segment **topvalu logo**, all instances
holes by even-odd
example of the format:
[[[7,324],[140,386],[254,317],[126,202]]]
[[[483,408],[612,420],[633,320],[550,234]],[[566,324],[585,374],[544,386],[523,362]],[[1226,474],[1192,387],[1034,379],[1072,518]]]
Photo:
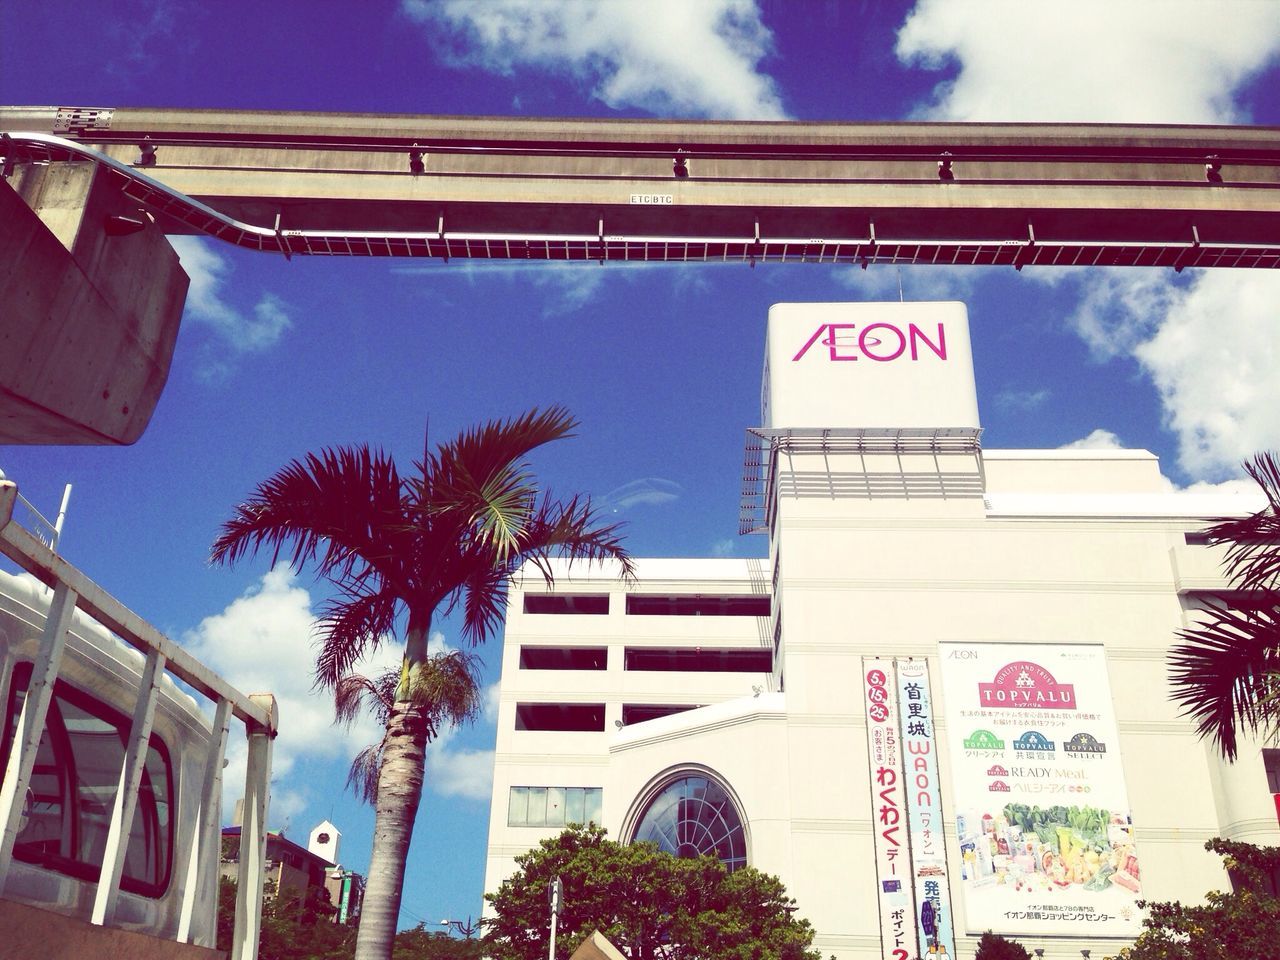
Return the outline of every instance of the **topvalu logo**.
[[[1001,668],[990,683],[979,683],[979,698],[982,706],[993,708],[1070,710],[1078,709],[1073,684],[1060,684],[1044,667],[1029,661],[1015,661]]]

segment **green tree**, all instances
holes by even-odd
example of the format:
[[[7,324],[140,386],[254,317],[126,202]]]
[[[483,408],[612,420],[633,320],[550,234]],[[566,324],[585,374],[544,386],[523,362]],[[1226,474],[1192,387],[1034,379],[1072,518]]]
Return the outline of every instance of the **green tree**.
[[[437,930],[428,930],[425,924],[421,923],[416,927],[400,931],[396,937],[393,960],[480,960],[483,955],[483,944],[479,938],[456,938]]]
[[[340,717],[348,717],[363,703],[371,705],[385,724],[385,737],[352,773],[376,802],[373,847],[356,951],[357,960],[388,960],[392,952],[409,843],[422,792],[426,747],[441,724],[473,714],[477,696],[465,659],[433,660],[427,646],[434,615],[461,609],[463,636],[474,645],[490,637],[502,623],[508,580],[522,563],[532,560],[550,580],[550,556],[617,562],[628,577],[632,568],[614,525],[599,525],[588,499],[542,496],[526,459],[535,448],[570,435],[577,423],[564,409],[556,407],[469,429],[415,463],[413,474],[402,477],[391,457],[365,446],[328,449],[292,462],[257,487],[251,498],[237,507],[213,544],[213,562],[232,563],[265,548],[275,562],[284,557],[295,571],[310,567],[336,588],[317,625],[319,652],[314,670],[317,686],[335,691]],[[396,635],[403,639],[402,664],[390,690],[384,679],[352,678],[359,659]]]
[[[1205,844],[1206,848],[1221,855],[1233,881],[1234,890],[1230,892],[1211,891],[1202,905],[1186,906],[1176,901],[1141,904],[1147,909],[1143,932],[1132,946],[1121,951],[1120,960],[1239,960],[1243,958],[1272,958],[1280,956],[1280,901],[1277,897],[1276,878],[1280,873],[1280,847],[1259,847],[1245,843],[1216,839]]]
[[[1030,960],[1030,954],[1027,949],[1016,941],[988,931],[981,936],[974,960]]]
[[[313,896],[303,899],[290,889],[278,896],[273,884],[269,883],[264,898],[259,941],[259,960],[348,960],[352,957],[355,929],[351,926],[332,923],[334,910],[323,891],[313,891]],[[236,881],[223,876],[220,880],[217,922],[217,948],[229,952],[234,928]]]
[[[1280,464],[1273,453],[1260,453],[1243,467],[1264,493],[1268,505],[1249,517],[1219,520],[1204,531],[1209,543],[1227,547],[1225,570],[1235,593],[1230,602],[1211,602],[1199,625],[1179,633],[1182,643],[1170,652],[1170,676],[1175,699],[1197,723],[1200,736],[1210,738],[1228,760],[1236,759],[1238,730],[1274,734],[1280,717]]]
[[[546,957],[549,932],[548,886],[558,875],[564,884],[564,907],[558,921],[556,959],[565,960],[593,930],[598,930],[633,960],[819,960],[819,952],[811,949],[813,930],[807,921],[793,917],[794,902],[778,879],[747,867],[729,874],[715,857],[678,858],[649,843],[621,844],[608,839],[602,827],[574,826],[516,859],[520,870],[487,897],[496,915],[488,923],[484,944],[493,960],[539,960]]]

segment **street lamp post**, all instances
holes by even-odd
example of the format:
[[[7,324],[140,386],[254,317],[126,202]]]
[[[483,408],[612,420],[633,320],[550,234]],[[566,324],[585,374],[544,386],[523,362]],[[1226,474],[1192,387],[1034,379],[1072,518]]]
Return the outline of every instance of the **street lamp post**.
[[[455,929],[469,940],[481,929],[484,921],[482,919],[472,923],[472,919],[469,915],[465,921],[454,919],[442,919],[439,924],[449,929]]]

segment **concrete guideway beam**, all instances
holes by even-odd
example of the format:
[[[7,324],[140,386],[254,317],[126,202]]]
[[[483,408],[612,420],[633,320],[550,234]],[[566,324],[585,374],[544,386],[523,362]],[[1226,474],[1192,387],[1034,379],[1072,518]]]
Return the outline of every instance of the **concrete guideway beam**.
[[[770,261],[1035,265],[1280,266],[1280,131],[1275,128],[1034,124],[879,124],[572,120],[30,107],[0,109],[0,126],[11,138],[5,152],[16,160],[89,157],[111,167],[127,194],[157,212],[166,231],[206,233],[252,249],[286,254],[577,260]]]

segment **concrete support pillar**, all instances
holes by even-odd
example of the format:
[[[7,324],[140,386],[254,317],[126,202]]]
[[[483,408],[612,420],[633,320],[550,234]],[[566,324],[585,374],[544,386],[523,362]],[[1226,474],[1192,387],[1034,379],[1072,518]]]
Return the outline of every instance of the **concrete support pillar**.
[[[111,174],[94,163],[68,163],[17,165],[9,179],[0,181],[0,303],[5,305],[4,323],[0,325],[0,443],[129,444],[137,440],[147,425],[166,381],[189,281],[174,251],[158,228],[123,193]]]

